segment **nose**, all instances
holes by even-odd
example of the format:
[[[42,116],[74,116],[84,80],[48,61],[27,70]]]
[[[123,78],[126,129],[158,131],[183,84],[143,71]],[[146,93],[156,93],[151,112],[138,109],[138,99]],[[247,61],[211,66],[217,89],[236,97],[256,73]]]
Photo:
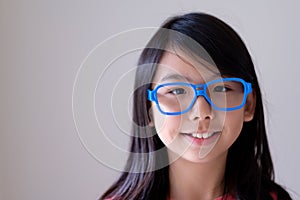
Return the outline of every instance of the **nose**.
[[[194,104],[191,109],[190,114],[191,121],[192,120],[204,120],[213,119],[213,115],[211,106],[207,100],[206,100],[204,96],[198,96]]]

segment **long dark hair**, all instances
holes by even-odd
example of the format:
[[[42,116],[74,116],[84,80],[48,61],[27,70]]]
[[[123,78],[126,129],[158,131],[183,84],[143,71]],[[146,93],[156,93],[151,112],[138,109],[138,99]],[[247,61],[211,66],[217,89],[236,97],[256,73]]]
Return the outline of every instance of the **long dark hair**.
[[[207,14],[201,13],[190,13],[184,15],[172,17],[165,22],[162,26],[163,29],[176,31],[185,35],[193,39],[207,51],[222,75],[228,75],[242,78],[246,81],[252,83],[256,98],[255,114],[252,120],[244,123],[241,133],[235,143],[230,147],[227,158],[225,175],[224,179],[225,183],[224,194],[234,192],[234,195],[238,195],[239,199],[264,200],[272,200],[271,194],[276,194],[279,199],[291,199],[288,193],[279,185],[274,182],[274,174],[273,165],[269,149],[265,127],[263,106],[261,93],[253,63],[245,45],[239,36],[232,28],[222,21],[217,18]],[[100,199],[114,198],[115,199],[130,199],[134,200],[141,199],[157,199],[165,200],[169,198],[169,170],[168,165],[162,165],[162,163],[167,161],[168,157],[163,144],[155,132],[154,128],[149,126],[150,120],[149,110],[151,105],[147,100],[146,92],[151,86],[151,82],[155,73],[157,66],[164,52],[166,45],[171,43],[180,46],[184,45],[180,38],[173,38],[169,35],[165,34],[163,30],[159,30],[152,38],[140,56],[136,73],[135,84],[133,114],[133,120],[135,125],[132,129],[133,134],[131,142],[131,152],[136,153],[144,153],[139,156],[130,155],[128,159],[125,169],[118,180],[104,193]],[[162,150],[159,154],[153,153]],[[183,48],[191,48],[186,46]],[[158,167],[160,165],[165,167]]]

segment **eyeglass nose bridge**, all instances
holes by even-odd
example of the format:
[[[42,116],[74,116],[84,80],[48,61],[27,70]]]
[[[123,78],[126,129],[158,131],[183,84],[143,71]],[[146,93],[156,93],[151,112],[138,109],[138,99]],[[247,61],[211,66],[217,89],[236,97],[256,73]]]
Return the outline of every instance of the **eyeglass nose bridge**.
[[[196,90],[196,95],[197,97],[201,96],[205,96],[205,93],[203,89],[199,90]]]
[[[207,85],[203,84],[198,84],[200,85],[194,85],[195,93],[194,101],[193,101],[192,105],[194,104],[199,96],[202,96],[211,107],[212,105],[212,103],[208,97],[206,93]],[[190,108],[191,110],[191,107]]]
[[[205,96],[205,86],[202,84],[198,84],[200,85],[195,85],[195,89],[196,97],[203,96]]]

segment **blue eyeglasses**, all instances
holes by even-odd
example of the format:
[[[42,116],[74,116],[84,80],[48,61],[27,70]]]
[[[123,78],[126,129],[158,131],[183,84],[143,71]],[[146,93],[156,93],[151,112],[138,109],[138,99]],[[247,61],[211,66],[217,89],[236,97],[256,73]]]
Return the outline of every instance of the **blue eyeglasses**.
[[[189,111],[193,106],[198,96],[203,96],[206,100],[215,110],[226,111],[231,111],[236,110],[241,108],[245,105],[248,94],[252,92],[252,88],[251,83],[246,82],[240,78],[222,78],[215,80],[211,81],[204,84],[197,84],[197,85],[184,82],[172,82],[163,84],[156,86],[154,90],[147,90],[148,100],[155,102],[159,111],[163,114],[168,115],[178,115],[183,114]]]

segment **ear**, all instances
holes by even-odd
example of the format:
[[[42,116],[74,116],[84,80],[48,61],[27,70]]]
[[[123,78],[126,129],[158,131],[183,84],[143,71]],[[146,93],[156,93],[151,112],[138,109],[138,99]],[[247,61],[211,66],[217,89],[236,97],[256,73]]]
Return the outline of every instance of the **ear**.
[[[153,111],[152,107],[154,106],[151,106],[148,112],[149,123],[148,126],[153,127],[154,127],[154,120],[153,115]]]
[[[244,109],[244,122],[248,122],[252,120],[254,116],[256,104],[256,96],[255,91],[252,91],[247,97],[246,103]]]

